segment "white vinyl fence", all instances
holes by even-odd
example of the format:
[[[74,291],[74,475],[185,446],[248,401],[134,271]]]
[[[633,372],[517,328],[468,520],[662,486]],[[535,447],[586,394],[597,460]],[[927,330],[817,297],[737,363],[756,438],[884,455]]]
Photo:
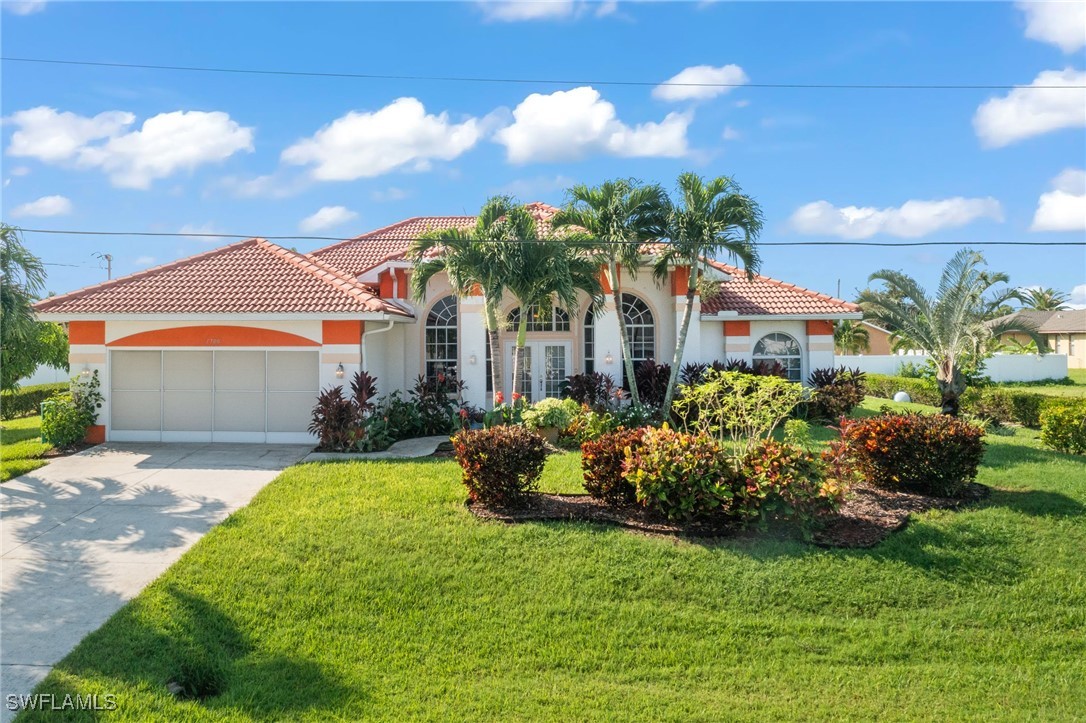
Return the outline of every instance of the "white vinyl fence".
[[[1049,379],[1062,379],[1068,375],[1068,363],[1067,356],[1062,354],[997,354],[986,361],[984,373],[995,382],[1022,382]],[[902,355],[863,355],[853,356],[839,355],[835,356],[835,365],[859,369],[865,372],[877,374],[896,375],[903,363],[910,363],[921,366],[927,363],[928,355],[916,354]]]

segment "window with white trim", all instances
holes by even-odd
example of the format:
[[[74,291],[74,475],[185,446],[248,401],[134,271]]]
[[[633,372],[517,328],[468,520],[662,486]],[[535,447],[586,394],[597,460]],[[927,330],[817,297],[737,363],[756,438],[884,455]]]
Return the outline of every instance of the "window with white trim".
[[[569,314],[562,308],[555,306],[530,305],[527,310],[527,317],[526,332],[557,332],[570,330],[570,321]],[[520,308],[516,307],[508,314],[507,321],[510,329],[514,331],[519,330],[520,314]]]
[[[431,308],[426,320],[425,331],[425,374],[428,379],[434,379],[440,374],[456,376],[458,357],[457,299],[452,294],[439,300]]]
[[[794,338],[787,334],[776,332],[762,337],[754,346],[753,357],[755,365],[761,362],[769,363],[778,362],[784,367],[789,381],[798,382],[802,381],[802,357],[800,345]]]

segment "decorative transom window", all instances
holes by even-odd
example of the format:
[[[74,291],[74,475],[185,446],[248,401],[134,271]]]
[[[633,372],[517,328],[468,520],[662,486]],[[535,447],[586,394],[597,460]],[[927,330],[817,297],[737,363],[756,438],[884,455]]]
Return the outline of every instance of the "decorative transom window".
[[[753,359],[756,364],[760,362],[778,362],[785,368],[789,381],[798,382],[802,380],[801,361],[801,352],[799,343],[792,336],[782,333],[771,333],[761,338],[756,344],[753,351]]]
[[[425,373],[428,379],[434,379],[440,374],[456,376],[458,357],[457,314],[458,308],[456,297],[451,295],[441,299],[432,306],[427,317],[425,328]]]
[[[570,321],[569,314],[563,309],[553,306],[530,305],[528,309],[528,317],[526,330],[530,332],[558,332],[570,330]],[[520,310],[518,306],[508,314],[507,321],[511,330],[518,330],[520,321]]]

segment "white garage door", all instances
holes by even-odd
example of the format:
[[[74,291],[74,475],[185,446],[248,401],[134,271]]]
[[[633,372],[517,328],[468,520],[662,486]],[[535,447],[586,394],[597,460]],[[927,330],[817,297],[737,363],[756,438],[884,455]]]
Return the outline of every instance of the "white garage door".
[[[319,363],[317,351],[257,351],[211,350],[207,351],[114,351],[110,352],[111,410],[110,439],[120,441],[311,442],[307,429],[319,389]]]

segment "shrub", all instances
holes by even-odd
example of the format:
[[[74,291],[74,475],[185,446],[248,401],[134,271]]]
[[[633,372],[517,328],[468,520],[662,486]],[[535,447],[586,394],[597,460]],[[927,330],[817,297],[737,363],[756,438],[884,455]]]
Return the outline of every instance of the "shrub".
[[[679,418],[687,421],[686,430],[716,437],[721,441],[730,436],[736,456],[736,465],[761,439],[769,436],[777,425],[785,419],[802,400],[804,392],[800,385],[775,376],[757,376],[736,372],[721,372],[710,369],[704,374],[704,381],[696,385],[681,387],[681,396],[674,404],[674,411]]]
[[[523,427],[502,425],[480,430],[461,430],[452,439],[457,460],[463,471],[462,479],[472,501],[495,507],[516,507],[524,504],[529,494],[535,490],[545,462],[546,452],[543,439]]]
[[[808,414],[813,418],[835,421],[851,413],[853,409],[862,402],[866,394],[865,373],[857,369],[848,370],[844,366],[837,368],[828,368],[813,370],[807,381],[817,391],[808,406]]]
[[[85,377],[81,376],[73,378],[69,385],[70,391],[57,393],[43,403],[41,431],[44,440],[58,447],[69,447],[82,441],[86,436],[88,428],[96,422],[99,410],[102,405],[103,397],[100,391],[100,379],[97,369],[92,375]]]
[[[15,390],[0,392],[0,418],[7,420],[20,417],[31,416],[38,414],[42,403],[55,394],[68,390],[68,383],[62,383],[36,385],[24,387]]]
[[[907,392],[913,402],[935,406],[940,406],[942,402],[941,395],[934,381],[918,378],[872,374],[867,374],[865,380],[868,391],[872,396],[888,399],[892,399],[895,393],[902,391]]]
[[[1045,406],[1040,415],[1041,423],[1041,441],[1047,446],[1059,451],[1086,455],[1086,400],[1052,399]]]
[[[360,412],[353,398],[344,397],[342,386],[331,386],[321,392],[313,409],[309,431],[318,437],[318,448],[323,451],[345,451],[351,449],[359,436]]]
[[[633,429],[621,428],[615,431],[601,435],[597,440],[585,441],[581,446],[585,489],[591,496],[613,504],[631,503],[637,500],[635,486],[625,478],[623,467],[628,453],[632,455],[639,449],[644,430],[639,428]]]
[[[1033,428],[1039,428],[1042,407],[1052,398],[1037,393],[1003,389],[996,387],[989,387],[979,391],[976,400],[968,404],[968,411],[979,416],[1001,424],[1016,423]]]
[[[586,405],[598,411],[605,411],[612,404],[621,398],[622,390],[611,375],[598,372],[570,375],[563,393],[564,397],[571,399],[579,405]]]
[[[460,401],[465,385],[450,375],[441,373],[430,379],[420,375],[416,380],[411,393],[412,402],[416,405],[418,412],[419,435],[428,436],[448,433],[458,426]]]
[[[693,520],[702,519],[714,513],[727,512],[732,500],[735,475],[727,463],[727,459],[717,442],[705,434],[695,435],[674,431],[665,425],[662,429],[647,429],[643,432],[641,444],[624,462],[625,477],[635,488],[637,500],[643,505],[672,519]]]
[[[377,406],[372,416],[381,417],[386,425],[387,432],[390,438],[395,441],[417,437],[422,435],[422,424],[418,408],[415,404],[403,398],[400,392],[396,390],[387,395]]]
[[[580,410],[579,406],[571,399],[545,398],[534,404],[523,412],[523,423],[530,429],[556,428],[561,430],[568,427]]]
[[[884,414],[876,417],[854,420],[844,420],[841,427],[841,439],[845,447],[842,453],[843,461],[872,484],[892,489],[902,487],[938,496],[957,496],[975,477],[984,452],[983,429],[958,418],[945,415]]]
[[[354,402],[361,413],[365,414],[371,412],[375,407],[374,403],[377,397],[377,379],[364,371],[360,371],[355,374],[351,383],[351,388]]]
[[[652,359],[641,361],[635,368],[635,381],[640,400],[643,405],[659,409],[664,401],[670,379],[671,367],[667,364],[658,364]]]
[[[740,475],[745,483],[737,488],[732,514],[743,520],[778,518],[796,520],[806,531],[813,521],[838,509],[848,487],[837,478],[827,476],[827,465],[817,456],[797,444],[767,439],[754,448],[744,460]]]

